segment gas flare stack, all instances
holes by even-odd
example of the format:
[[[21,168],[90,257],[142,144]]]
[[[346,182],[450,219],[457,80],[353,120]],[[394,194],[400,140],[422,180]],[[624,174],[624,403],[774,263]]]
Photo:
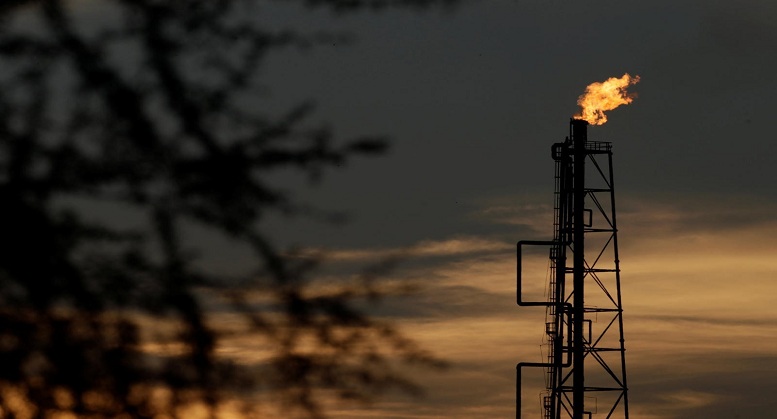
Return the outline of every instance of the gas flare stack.
[[[543,346],[543,362],[522,362],[517,365],[516,418],[522,418],[521,391],[523,367],[544,367],[545,390],[540,395],[542,419],[562,419],[629,418],[618,246],[611,142],[587,141],[588,122],[573,118],[570,123],[570,136],[563,142],[554,144],[552,148],[555,170],[554,237],[552,241],[520,241],[517,245],[517,302],[519,306],[538,306],[546,309],[545,332],[546,342]],[[527,301],[522,294],[522,266],[530,261],[529,246],[549,247],[550,268],[545,301]],[[536,411],[536,407],[525,412]]]

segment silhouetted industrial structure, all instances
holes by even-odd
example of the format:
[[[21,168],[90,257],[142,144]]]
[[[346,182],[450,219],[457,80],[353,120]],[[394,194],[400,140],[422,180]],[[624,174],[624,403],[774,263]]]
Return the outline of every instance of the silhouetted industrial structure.
[[[546,310],[544,362],[524,362],[517,365],[516,417],[521,418],[521,395],[522,367],[536,367],[545,368],[545,390],[541,396],[542,419],[562,419],[628,418],[628,404],[615,201],[611,142],[587,141],[588,122],[572,118],[570,125],[570,135],[564,142],[553,144],[552,151],[555,167],[554,237],[552,241],[519,241],[517,248],[517,303],[521,306],[543,306]],[[544,301],[526,301],[522,295],[522,252],[526,246],[547,246],[550,250],[550,272]]]

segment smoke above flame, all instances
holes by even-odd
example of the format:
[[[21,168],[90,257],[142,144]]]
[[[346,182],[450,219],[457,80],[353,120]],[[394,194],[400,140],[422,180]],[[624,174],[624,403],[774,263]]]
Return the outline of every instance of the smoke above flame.
[[[630,104],[637,97],[636,93],[627,93],[628,86],[638,83],[641,80],[639,76],[632,77],[627,73],[620,78],[612,77],[603,82],[595,82],[586,87],[585,93],[579,97],[577,103],[581,108],[581,112],[573,116],[576,119],[586,120],[590,125],[601,125],[607,122],[607,118],[604,112],[612,110],[622,105]]]

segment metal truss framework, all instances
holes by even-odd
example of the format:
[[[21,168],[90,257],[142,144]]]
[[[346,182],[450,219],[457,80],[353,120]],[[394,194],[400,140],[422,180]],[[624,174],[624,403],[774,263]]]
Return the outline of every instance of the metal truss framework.
[[[517,303],[521,306],[541,306],[546,308],[546,361],[537,363],[525,362],[517,365],[516,417],[521,418],[521,371],[523,367],[540,367],[545,369],[545,391],[542,397],[542,419],[570,419],[618,418],[629,419],[618,247],[611,143],[587,141],[587,122],[573,119],[570,124],[570,136],[564,142],[554,144],[552,150],[555,166],[554,240],[550,241],[520,241],[517,250]],[[546,301],[523,301],[522,296],[522,250],[523,246],[547,246],[550,250],[550,273]]]

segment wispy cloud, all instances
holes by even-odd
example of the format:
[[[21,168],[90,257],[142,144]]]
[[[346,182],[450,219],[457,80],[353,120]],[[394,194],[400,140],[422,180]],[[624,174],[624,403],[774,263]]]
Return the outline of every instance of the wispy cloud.
[[[771,300],[777,289],[777,223],[773,218],[777,206],[740,206],[733,202],[715,206],[702,198],[697,202],[690,200],[631,199],[623,208],[619,219],[628,367],[634,417],[656,419],[699,417],[719,418],[735,416],[716,416],[715,409],[724,404],[724,397],[748,398],[753,390],[734,386],[723,393],[709,385],[712,376],[722,377],[753,369],[741,360],[758,357],[764,368],[777,369],[777,311]],[[457,385],[487,389],[512,407],[514,362],[541,359],[543,309],[516,308],[514,301],[514,248],[481,246],[478,253],[460,253],[456,258],[429,262],[406,275],[435,276],[435,283],[430,283],[423,305],[436,309],[425,312],[419,324],[408,318],[406,329],[461,367],[440,390],[450,396],[445,388],[453,382]],[[485,215],[514,214],[516,222],[539,227],[544,206],[518,206],[514,208],[498,207],[481,211]],[[470,365],[477,360],[500,373],[492,375],[464,378]],[[461,403],[480,406],[481,400],[462,396]],[[541,385],[526,388],[526,397],[530,397]],[[442,415],[457,415],[436,404]],[[777,385],[777,379],[762,377],[761,381]],[[490,243],[488,238],[468,243]],[[527,212],[526,218],[521,218],[521,208]],[[708,417],[697,412],[710,412]]]
[[[338,249],[313,249],[320,252],[330,261],[365,261],[391,257],[415,258],[430,257],[457,256],[467,254],[497,251],[509,248],[508,244],[497,240],[478,237],[455,237],[443,240],[425,240],[411,246],[395,248]]]
[[[702,197],[698,199],[627,198],[619,213],[620,242],[627,362],[632,417],[637,419],[732,418],[738,414],[723,407],[747,402],[751,404],[772,403],[766,389],[777,386],[777,309],[772,300],[777,291],[777,220],[772,219],[777,205],[738,205],[735,200],[716,206]],[[338,410],[335,417],[428,418],[436,417],[475,418],[508,417],[514,415],[514,379],[516,362],[543,360],[545,311],[541,309],[515,306],[515,246],[500,233],[422,241],[406,248],[338,249],[328,251],[329,259],[353,264],[400,254],[413,261],[390,274],[392,278],[420,285],[419,293],[387,298],[373,313],[394,318],[404,332],[453,364],[449,371],[438,373],[407,371],[428,389],[428,397],[419,401],[392,396],[370,408]],[[500,201],[496,207],[485,207],[477,213],[498,223],[511,222],[532,227],[535,235],[549,223],[544,205],[521,204],[511,207]],[[528,254],[525,291],[535,298],[544,298],[547,269],[547,252]],[[523,392],[527,409],[540,409],[533,404],[543,385],[541,371],[537,377],[528,377]]]

